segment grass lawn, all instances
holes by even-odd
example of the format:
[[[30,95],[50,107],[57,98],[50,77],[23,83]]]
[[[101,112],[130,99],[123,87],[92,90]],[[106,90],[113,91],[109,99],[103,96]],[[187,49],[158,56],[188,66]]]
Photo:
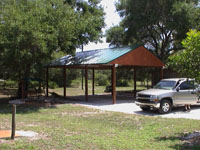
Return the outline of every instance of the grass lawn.
[[[16,150],[20,149],[25,150],[46,150],[50,149],[59,150],[67,149],[72,150],[80,149],[87,150],[100,149],[111,150],[116,149],[120,150],[124,149],[131,150],[167,150],[200,149],[200,146],[186,146],[180,138],[195,131],[200,130],[200,121],[196,120],[178,119],[170,119],[137,115],[133,115],[111,112],[106,112],[88,108],[73,104],[65,104],[63,105],[58,105],[48,108],[28,106],[18,106],[16,119],[17,121],[17,130],[30,130],[39,133],[39,137],[35,139],[23,138],[18,138],[14,141],[8,139],[4,140],[0,140],[0,150]],[[11,106],[4,104],[0,104],[0,130],[10,129],[11,123]]]

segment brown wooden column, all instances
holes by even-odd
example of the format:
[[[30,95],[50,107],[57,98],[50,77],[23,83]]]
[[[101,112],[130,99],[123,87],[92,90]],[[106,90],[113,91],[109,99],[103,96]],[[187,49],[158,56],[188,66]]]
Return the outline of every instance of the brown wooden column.
[[[135,66],[134,69],[134,96],[136,99],[136,93],[137,91],[136,86],[137,82],[135,81],[137,81],[136,77],[137,79],[136,74],[136,70],[137,70]]]
[[[163,79],[163,68],[161,66],[160,71],[160,80]]]
[[[46,71],[46,95],[48,98],[48,78],[49,72],[49,68],[47,66]]]
[[[112,92],[113,104],[117,103],[116,102],[116,69],[114,64],[112,67]]]
[[[64,78],[63,85],[63,89],[64,87],[63,94],[65,98],[66,96],[66,68],[63,68],[63,78],[64,76],[63,80]]]
[[[85,100],[88,101],[88,69],[86,65],[85,68]]]
[[[153,79],[154,75],[154,72],[152,70],[151,75],[151,88],[153,88],[154,84],[154,77]]]
[[[22,100],[24,100],[25,93],[24,92],[24,80],[22,78],[21,82],[22,94],[21,92],[22,96]]]
[[[113,76],[113,70],[111,68],[111,85],[113,89],[113,78],[112,80]],[[113,97],[113,91],[112,89],[111,94]]]
[[[95,71],[93,67],[92,72],[92,95],[96,94],[95,93],[94,87],[95,88],[94,86],[95,82],[94,84],[95,80]]]

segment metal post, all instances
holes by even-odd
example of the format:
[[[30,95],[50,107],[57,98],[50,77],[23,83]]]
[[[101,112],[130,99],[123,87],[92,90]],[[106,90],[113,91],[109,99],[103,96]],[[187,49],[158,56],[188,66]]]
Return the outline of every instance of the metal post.
[[[16,110],[16,106],[14,103],[12,106],[12,128],[11,139],[13,139],[14,141],[15,135],[15,130],[16,126],[15,119]]]

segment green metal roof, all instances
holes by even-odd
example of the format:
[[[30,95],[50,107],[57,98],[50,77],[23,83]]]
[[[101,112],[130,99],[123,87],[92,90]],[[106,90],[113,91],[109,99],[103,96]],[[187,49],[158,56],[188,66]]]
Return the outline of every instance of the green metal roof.
[[[133,50],[139,47],[139,45],[135,45],[135,46],[122,47],[118,48],[112,48],[93,50],[85,51],[81,52],[77,52],[75,56],[69,55],[67,55],[51,62],[46,66],[52,67],[55,66],[62,66],[79,65],[83,65],[100,64],[106,64]]]

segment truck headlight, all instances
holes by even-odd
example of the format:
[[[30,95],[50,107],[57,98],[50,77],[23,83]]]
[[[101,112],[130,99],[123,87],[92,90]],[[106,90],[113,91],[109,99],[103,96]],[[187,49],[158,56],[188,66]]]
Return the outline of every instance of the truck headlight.
[[[154,95],[151,95],[150,97],[150,101],[157,102],[159,101],[158,96]]]

